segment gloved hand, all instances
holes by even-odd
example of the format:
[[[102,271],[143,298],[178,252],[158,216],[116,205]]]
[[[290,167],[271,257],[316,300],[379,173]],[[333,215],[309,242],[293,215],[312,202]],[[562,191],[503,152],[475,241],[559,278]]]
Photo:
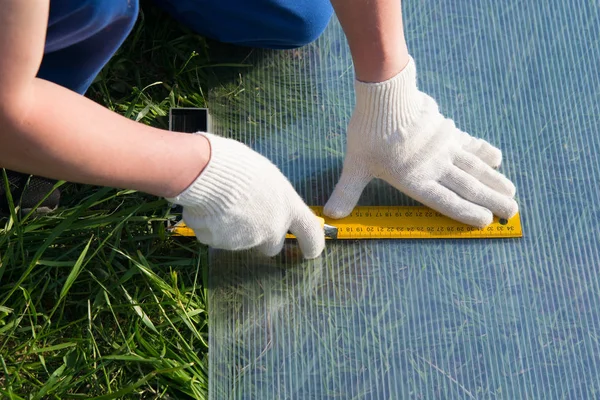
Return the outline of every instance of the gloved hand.
[[[201,133],[208,139],[211,147],[211,159],[198,178],[184,191],[178,197],[166,199],[183,207],[183,219],[186,225],[192,229],[200,242],[215,248],[230,250],[243,250],[255,248],[267,256],[274,256],[281,251],[288,230],[296,236],[305,258],[316,258],[323,251],[325,243],[324,232],[318,219],[312,211],[304,202],[278,168],[267,159],[240,142],[206,133]]]
[[[455,220],[478,227],[483,227],[493,222],[493,214],[507,219],[517,214],[518,207],[513,198],[516,190],[514,185],[504,176],[494,169],[501,164],[502,152],[483,140],[475,138],[457,128],[452,120],[446,118],[440,113],[435,100],[417,88],[415,62],[411,57],[408,64],[397,76],[380,83],[355,82],[356,106],[348,127],[346,156],[341,177],[324,209],[325,215],[334,218],[342,218],[351,213],[366,185],[374,178],[380,178],[419,202]]]

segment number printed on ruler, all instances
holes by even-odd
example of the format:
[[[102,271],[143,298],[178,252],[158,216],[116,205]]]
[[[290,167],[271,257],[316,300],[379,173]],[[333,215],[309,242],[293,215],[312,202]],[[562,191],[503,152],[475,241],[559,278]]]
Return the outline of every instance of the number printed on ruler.
[[[508,221],[495,218],[493,223],[482,229],[457,222],[427,207],[409,206],[366,206],[356,207],[349,216],[341,219],[330,219],[323,215],[323,207],[312,207],[311,208],[315,214],[324,219],[326,225],[325,230],[326,237],[330,239],[459,239],[486,238],[516,238],[523,237],[519,213]],[[194,232],[181,221],[171,229],[175,235],[188,236],[195,236]],[[285,237],[293,238],[293,235],[289,234]]]
[[[370,238],[374,239],[429,238],[492,238],[522,237],[522,232],[519,214],[507,221],[495,218],[493,223],[482,229],[464,224],[449,218],[436,211],[426,207],[410,206],[362,206],[355,208],[349,216],[341,219],[331,219],[324,216],[322,207],[311,207],[315,214],[325,219],[325,223],[337,228],[337,239],[359,239]]]

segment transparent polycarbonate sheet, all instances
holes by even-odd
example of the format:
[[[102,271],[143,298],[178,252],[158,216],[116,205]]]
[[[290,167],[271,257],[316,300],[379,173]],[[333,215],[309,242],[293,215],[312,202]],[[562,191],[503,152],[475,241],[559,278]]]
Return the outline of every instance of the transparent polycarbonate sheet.
[[[504,150],[502,170],[517,186],[524,235],[523,239],[469,240],[329,241],[321,259],[304,262],[292,241],[280,256],[268,260],[252,252],[210,252],[210,397],[214,399],[456,399],[600,399],[600,253],[600,158],[600,73],[600,26],[598,2],[485,1],[471,2],[421,0],[404,2],[405,29],[411,52],[416,61],[420,88],[438,100],[441,110],[467,132],[487,140]],[[216,133],[244,141],[276,163],[310,205],[323,205],[338,179],[344,155],[345,129],[354,105],[351,56],[338,22],[334,19],[320,40],[305,48],[283,52],[254,51],[245,62],[252,65],[214,97],[210,108]],[[360,200],[363,205],[416,204],[380,181],[371,183]],[[232,94],[224,101],[222,91]]]

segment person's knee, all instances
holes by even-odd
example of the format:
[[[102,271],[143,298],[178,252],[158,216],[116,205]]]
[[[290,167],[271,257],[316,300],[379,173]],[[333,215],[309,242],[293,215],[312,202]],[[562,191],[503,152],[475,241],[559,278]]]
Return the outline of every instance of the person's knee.
[[[287,31],[282,38],[283,43],[282,47],[295,48],[303,46],[313,42],[321,35],[326,28],[331,18],[333,11],[329,0],[313,0],[311,1],[301,1],[297,2],[294,9],[289,10],[292,14],[292,20],[288,27]]]
[[[333,13],[333,9],[329,0],[258,0],[250,2],[246,0],[232,0],[224,1],[212,0],[204,2],[196,0],[154,0],[154,3],[178,20],[197,33],[223,42],[246,46],[263,48],[280,49],[298,48],[314,41],[320,36],[327,26]]]
[[[108,61],[121,45],[132,29],[136,21],[139,8],[137,0],[121,0],[117,1],[95,0],[62,0],[51,3],[49,21],[45,46],[45,53],[37,76],[41,78],[52,82],[81,94],[85,93],[93,80]]]
[[[118,25],[123,27],[127,30],[132,27],[137,19],[139,7],[138,0],[121,0],[108,2],[104,0],[83,0],[88,11],[88,23],[92,29],[101,30]]]
[[[60,48],[64,48],[83,41],[110,27],[114,30],[116,25],[126,34],[136,21],[138,9],[138,1],[128,0],[111,1],[99,0],[64,0],[60,2],[51,2],[46,49],[50,52]]]

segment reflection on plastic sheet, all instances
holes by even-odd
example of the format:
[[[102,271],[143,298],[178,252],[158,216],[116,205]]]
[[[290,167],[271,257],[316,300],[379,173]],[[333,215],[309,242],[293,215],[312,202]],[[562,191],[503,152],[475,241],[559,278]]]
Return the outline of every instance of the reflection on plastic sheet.
[[[516,183],[525,236],[518,240],[468,240],[328,242],[322,259],[303,261],[292,241],[278,258],[266,259],[252,252],[233,253],[213,251],[210,260],[210,397],[216,399],[377,399],[600,398],[600,282],[598,278],[600,227],[600,148],[598,96],[600,77],[597,73],[600,25],[597,7],[591,2],[572,7],[560,2],[544,8],[517,1],[460,3],[431,1],[405,2],[406,35],[419,72],[419,86],[437,99],[443,112],[456,121],[459,127],[500,147],[504,152],[503,172]],[[281,53],[255,52],[249,61],[255,65],[244,77],[245,90],[230,104],[212,105],[216,133],[241,139],[278,164],[310,205],[324,205],[339,175],[344,153],[344,130],[353,106],[351,59],[339,26],[335,20],[321,38],[307,48]],[[367,187],[361,205],[417,204],[377,180]]]

